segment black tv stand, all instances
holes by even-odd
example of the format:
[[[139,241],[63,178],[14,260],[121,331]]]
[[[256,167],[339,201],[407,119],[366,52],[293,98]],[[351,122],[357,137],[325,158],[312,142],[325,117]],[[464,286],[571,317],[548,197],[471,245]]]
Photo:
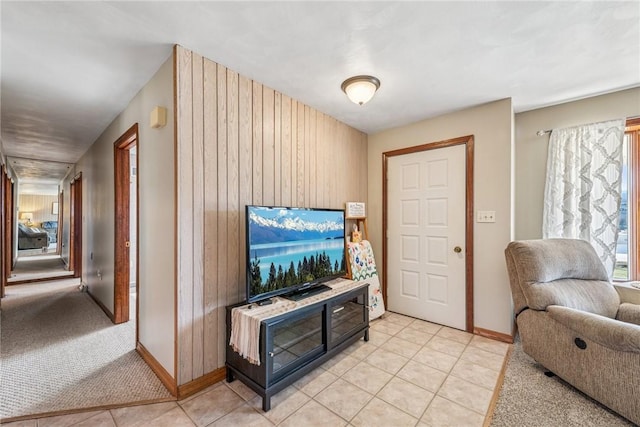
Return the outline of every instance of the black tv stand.
[[[299,301],[303,299],[331,290],[329,286],[322,284],[318,284],[320,285],[316,285],[306,288],[302,289],[283,295],[284,298],[295,301]]]
[[[263,398],[262,407],[264,411],[269,411],[271,397],[360,339],[369,340],[368,284],[352,282],[341,292],[330,294],[316,301],[303,300],[296,302],[294,307],[281,314],[266,318],[260,322],[259,341],[260,365],[253,364],[233,350],[231,345],[227,344],[226,354],[227,382],[239,379]],[[227,307],[227,343],[230,341],[232,310],[243,303]]]

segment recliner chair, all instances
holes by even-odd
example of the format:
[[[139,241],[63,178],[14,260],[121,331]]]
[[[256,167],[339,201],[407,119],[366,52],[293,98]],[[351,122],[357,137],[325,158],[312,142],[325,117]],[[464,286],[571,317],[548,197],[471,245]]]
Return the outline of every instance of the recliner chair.
[[[610,282],[605,269],[590,243],[582,240],[567,239],[511,241],[505,252],[516,319],[524,352],[546,368],[584,393],[635,423],[640,425],[640,305],[622,302],[618,293]]]
[[[43,230],[33,227],[29,227],[24,224],[20,223],[18,225],[18,250],[31,249],[40,249],[48,247],[49,241],[48,234]]]

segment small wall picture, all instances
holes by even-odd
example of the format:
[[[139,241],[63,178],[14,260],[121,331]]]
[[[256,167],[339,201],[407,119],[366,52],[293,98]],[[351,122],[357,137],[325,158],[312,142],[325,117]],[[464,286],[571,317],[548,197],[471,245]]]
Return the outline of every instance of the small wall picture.
[[[346,202],[345,216],[348,218],[363,218],[366,216],[365,209],[365,203],[361,202]]]
[[[50,212],[54,215],[58,215],[59,207],[59,202],[53,202],[52,205],[52,212]]]

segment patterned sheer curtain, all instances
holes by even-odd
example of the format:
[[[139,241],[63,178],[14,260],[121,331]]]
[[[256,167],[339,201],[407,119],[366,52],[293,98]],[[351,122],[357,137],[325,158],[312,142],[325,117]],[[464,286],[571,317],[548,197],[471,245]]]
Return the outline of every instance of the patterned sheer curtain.
[[[543,238],[579,238],[590,242],[612,278],[615,263],[621,193],[622,153],[625,121],[622,119],[556,130],[551,133],[548,152],[546,184],[544,198]]]

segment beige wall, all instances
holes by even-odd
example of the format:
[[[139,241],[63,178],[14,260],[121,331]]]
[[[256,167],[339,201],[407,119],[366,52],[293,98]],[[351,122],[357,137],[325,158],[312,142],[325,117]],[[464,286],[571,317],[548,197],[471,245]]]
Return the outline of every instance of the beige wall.
[[[178,272],[178,384],[182,385],[224,366],[226,345],[225,332],[225,306],[245,299],[245,265],[244,206],[248,204],[343,208],[346,201],[366,201],[367,190],[366,135],[351,128],[307,106],[181,47],[177,47],[177,106]]]
[[[538,130],[547,130],[597,122],[613,119],[640,116],[640,87],[613,93],[520,113],[515,115],[516,143],[516,158],[515,162],[516,178],[515,238],[519,240],[542,238],[543,197],[545,182],[547,153],[549,134],[542,136],[535,135]]]
[[[511,237],[512,190],[511,185],[512,129],[513,113],[510,99],[505,99],[454,113],[370,135],[368,148],[369,182],[368,226],[374,251],[377,255],[378,264],[382,273],[382,152],[455,138],[467,135],[474,135],[475,146],[474,201],[475,210],[496,210],[496,223],[474,223],[474,326],[511,335],[512,323],[512,306],[503,252]]]
[[[114,290],[114,142],[135,123],[139,123],[138,160],[140,233],[138,237],[139,259],[139,341],[171,375],[175,375],[174,362],[174,339],[175,317],[174,295],[175,287],[175,246],[174,123],[171,119],[163,129],[152,129],[149,125],[149,116],[155,106],[167,107],[169,118],[173,117],[173,55],[160,68],[155,75],[131,101],[127,107],[107,128],[76,165],[75,174],[82,172],[83,200],[83,282],[89,287],[89,291],[108,309],[113,312]],[[98,269],[102,274],[101,280],[97,274]],[[65,192],[69,186],[65,181]]]

